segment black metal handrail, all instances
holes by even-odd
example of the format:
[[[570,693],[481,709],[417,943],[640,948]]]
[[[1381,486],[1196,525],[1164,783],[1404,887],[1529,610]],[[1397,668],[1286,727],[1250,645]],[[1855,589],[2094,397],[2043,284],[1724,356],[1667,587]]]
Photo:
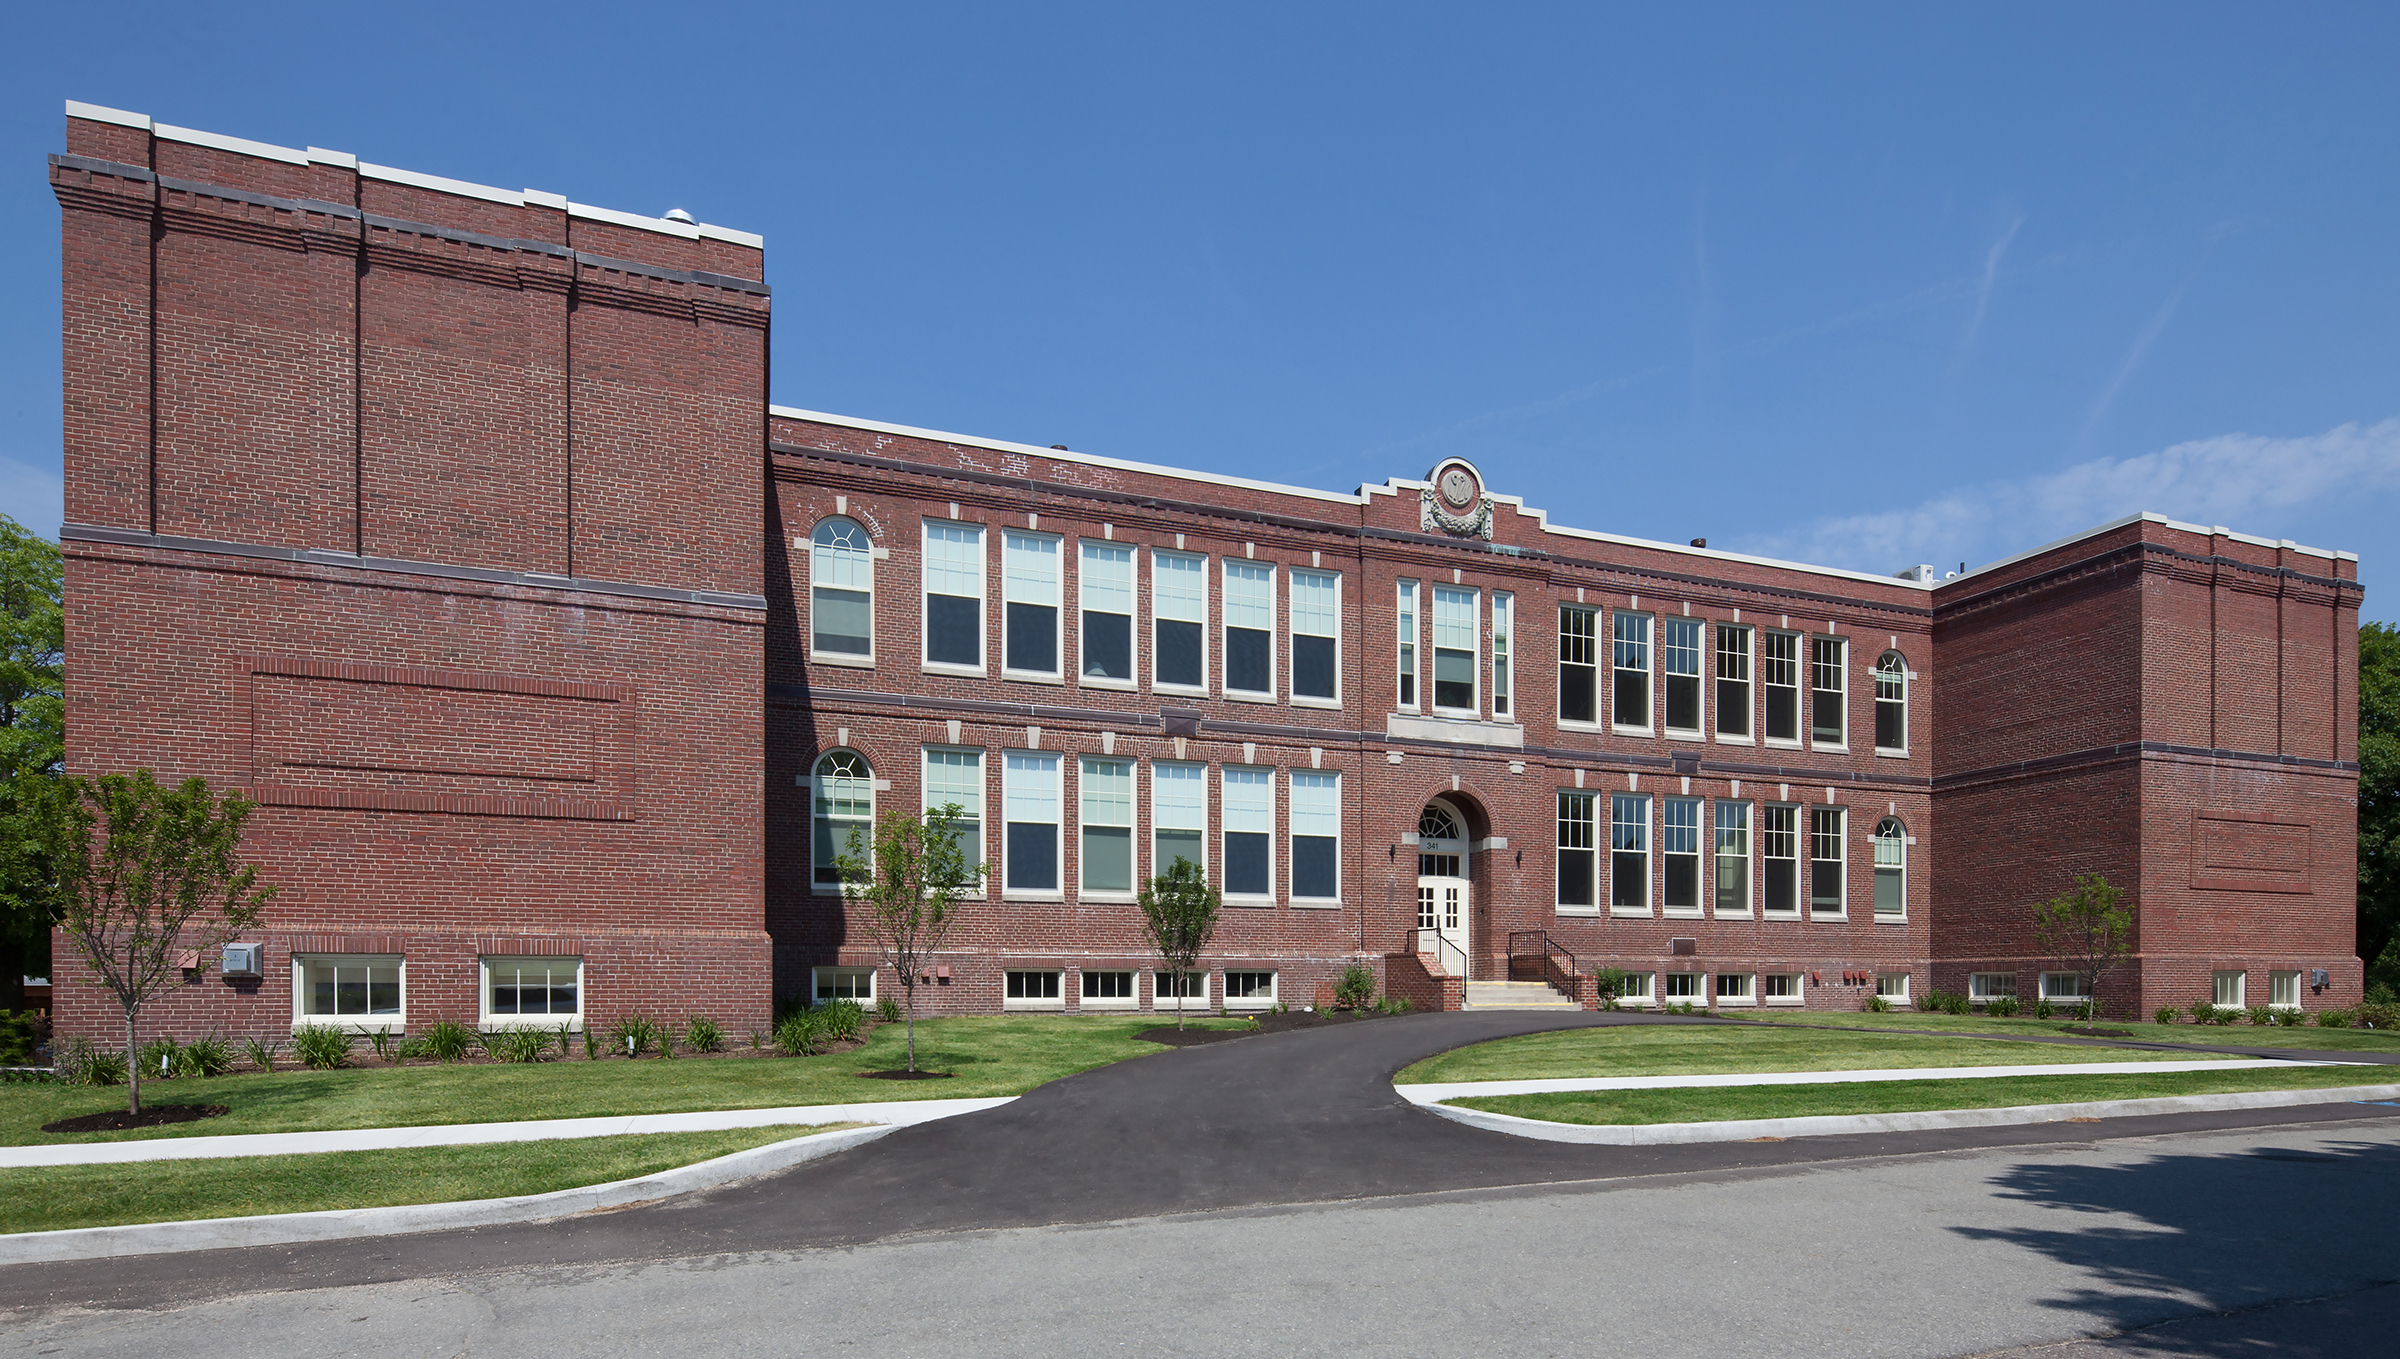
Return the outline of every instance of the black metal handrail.
[[[1579,968],[1574,954],[1555,941],[1543,930],[1509,932],[1509,952],[1512,962],[1519,957],[1545,957],[1557,954],[1565,959],[1565,974],[1570,977],[1579,975]],[[1526,947],[1520,947],[1520,941],[1524,941]],[[1538,940],[1538,947],[1531,946]]]

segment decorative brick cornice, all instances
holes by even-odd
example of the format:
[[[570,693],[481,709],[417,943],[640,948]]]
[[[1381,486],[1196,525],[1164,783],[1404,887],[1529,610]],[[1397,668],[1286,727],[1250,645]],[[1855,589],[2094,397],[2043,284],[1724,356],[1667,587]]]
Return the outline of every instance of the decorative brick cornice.
[[[2356,607],[2364,595],[2360,582],[2302,572],[2288,567],[2258,565],[2227,556],[2192,553],[2161,543],[2141,539],[2068,562],[1972,596],[1937,601],[1933,613],[1938,625],[2036,595],[2065,588],[2095,576],[2131,568],[2147,574],[2168,575],[2196,583],[2221,583],[2250,592],[2275,595],[2316,594],[2322,601],[2342,607]]]

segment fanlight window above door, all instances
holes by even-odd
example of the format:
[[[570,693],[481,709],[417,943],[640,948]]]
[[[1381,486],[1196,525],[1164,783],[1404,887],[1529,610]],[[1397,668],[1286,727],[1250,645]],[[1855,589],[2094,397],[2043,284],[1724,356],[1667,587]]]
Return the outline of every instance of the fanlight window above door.
[[[1421,814],[1417,829],[1420,840],[1461,840],[1463,836],[1456,819],[1449,810],[1437,804],[1429,804]]]

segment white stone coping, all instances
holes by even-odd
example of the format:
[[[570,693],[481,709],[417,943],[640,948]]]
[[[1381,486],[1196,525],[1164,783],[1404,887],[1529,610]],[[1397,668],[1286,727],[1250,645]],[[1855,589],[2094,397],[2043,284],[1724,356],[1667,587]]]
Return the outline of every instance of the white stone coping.
[[[1731,1087],[2087,1074],[2150,1073],[2370,1064],[2272,1059],[2218,1059],[1885,1069],[1540,1079],[1410,1084],[1396,1084],[1395,1089],[1414,1104],[1431,1104],[1458,1098],[1612,1090]]]

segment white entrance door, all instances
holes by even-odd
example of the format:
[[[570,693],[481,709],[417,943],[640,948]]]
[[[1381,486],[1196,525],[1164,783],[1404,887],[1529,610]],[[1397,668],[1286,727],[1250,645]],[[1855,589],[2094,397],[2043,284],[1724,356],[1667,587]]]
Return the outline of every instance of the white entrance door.
[[[1418,825],[1418,951],[1438,957],[1445,972],[1461,976],[1470,975],[1471,961],[1469,938],[1471,916],[1469,847],[1462,818],[1456,810],[1439,801],[1426,805]]]

